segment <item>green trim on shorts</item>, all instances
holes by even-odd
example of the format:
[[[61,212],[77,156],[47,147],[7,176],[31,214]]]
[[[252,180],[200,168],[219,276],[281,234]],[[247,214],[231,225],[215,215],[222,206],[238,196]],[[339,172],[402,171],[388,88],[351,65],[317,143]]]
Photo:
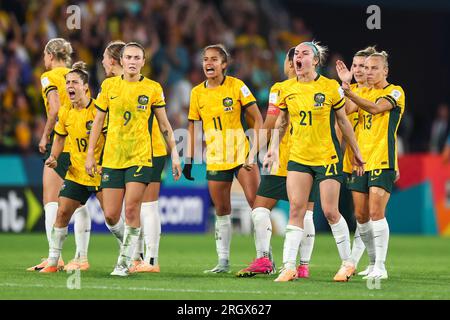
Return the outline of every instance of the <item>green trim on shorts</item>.
[[[92,193],[96,193],[100,191],[99,187],[82,185],[73,181],[66,179],[63,184],[58,197],[63,197],[71,199],[79,202],[84,205],[87,201]]]
[[[309,173],[314,179],[316,181],[320,182],[328,179],[332,179],[336,180],[341,183],[343,182],[342,165],[342,161],[337,162],[339,163],[332,164],[325,166],[313,166],[305,165],[298,163],[294,161],[288,161],[288,171],[293,171]]]
[[[378,187],[383,189],[389,193],[392,193],[393,188],[395,179],[396,179],[396,174],[395,170],[391,169],[379,169],[375,170],[369,171],[368,188],[373,187]]]
[[[348,190],[363,193],[368,194],[369,189],[368,186],[368,172],[366,172],[361,176],[357,176],[356,171],[355,171],[351,174],[347,173],[346,176],[346,181],[345,185]]]
[[[153,157],[152,164],[153,164],[150,183],[156,182],[161,182],[161,177],[168,157],[166,154],[165,156]]]
[[[150,183],[152,174],[152,167],[142,166],[132,166],[132,167],[121,169],[103,168],[102,171],[101,187],[102,189],[106,188],[121,189],[125,188],[126,183],[133,182],[138,182],[146,184],[146,185]]]
[[[242,167],[244,165],[239,165],[234,168],[227,170],[216,170],[218,171],[212,170],[207,170],[206,175],[206,179],[210,181],[217,181],[232,182],[235,175],[237,178],[237,175],[239,171]]]

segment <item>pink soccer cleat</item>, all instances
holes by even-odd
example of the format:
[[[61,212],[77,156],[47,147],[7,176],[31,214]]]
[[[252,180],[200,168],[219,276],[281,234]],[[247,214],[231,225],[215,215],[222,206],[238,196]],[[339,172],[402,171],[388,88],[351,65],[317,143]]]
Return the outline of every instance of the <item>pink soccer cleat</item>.
[[[261,257],[254,260],[248,267],[237,272],[236,275],[238,277],[252,277],[256,275],[257,274],[271,274],[274,268],[272,263],[269,258],[265,257]]]

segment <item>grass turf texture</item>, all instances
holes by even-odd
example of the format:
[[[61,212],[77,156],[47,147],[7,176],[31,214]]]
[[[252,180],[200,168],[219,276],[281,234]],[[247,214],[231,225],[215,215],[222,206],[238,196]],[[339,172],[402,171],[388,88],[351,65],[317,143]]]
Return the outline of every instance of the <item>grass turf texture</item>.
[[[301,279],[287,283],[274,283],[275,275],[261,275],[251,278],[238,278],[233,275],[253,259],[255,252],[252,236],[233,235],[231,248],[231,274],[203,274],[204,270],[214,267],[216,263],[214,235],[163,235],[161,241],[160,258],[161,274],[134,274],[127,278],[119,278],[110,276],[118,254],[118,247],[115,239],[109,234],[101,235],[97,234],[91,235],[89,258],[91,270],[81,273],[81,290],[71,290],[67,288],[67,281],[70,275],[64,272],[53,274],[40,274],[36,272],[26,272],[26,268],[39,262],[39,257],[47,255],[46,239],[44,234],[0,234],[0,299],[206,299],[235,300],[260,299],[416,299],[450,299],[450,255],[448,255],[448,239],[435,237],[403,236],[392,236],[388,256],[389,279],[381,282],[381,289],[368,289],[367,282],[359,276],[355,276],[347,283],[334,283],[332,279],[340,264],[334,239],[330,235],[322,234],[317,235],[310,268],[311,275],[310,279]],[[281,266],[283,237],[274,237],[272,244],[277,265]],[[63,251],[63,257],[67,263],[74,254],[74,239],[72,233],[66,241]],[[366,266],[368,256],[364,255],[358,271]]]

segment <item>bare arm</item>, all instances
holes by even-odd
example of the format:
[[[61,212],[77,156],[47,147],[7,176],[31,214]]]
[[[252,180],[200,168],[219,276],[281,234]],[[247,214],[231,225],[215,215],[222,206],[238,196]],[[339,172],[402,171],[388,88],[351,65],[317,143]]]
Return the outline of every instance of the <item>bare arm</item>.
[[[66,136],[63,136],[56,134],[53,142],[50,156],[49,156],[45,162],[45,166],[46,165],[51,168],[55,168],[57,165],[57,160],[62,152],[63,151],[65,142]]]
[[[50,135],[54,129],[56,122],[57,116],[60,108],[60,104],[59,95],[57,90],[53,90],[48,93],[47,97],[49,106],[49,110],[47,119],[43,134],[40,141],[39,145],[39,149],[41,153],[45,153],[46,149],[46,144],[48,144]]]
[[[272,167],[278,167],[278,161],[279,157],[278,153],[280,140],[282,140],[286,132],[289,125],[289,120],[290,118],[288,110],[282,110],[279,115],[275,123],[275,129],[272,136],[271,140],[272,142],[271,147],[266,154],[263,163],[263,168],[270,172]]]
[[[165,108],[153,108],[153,110],[157,119],[160,130],[165,140],[171,151],[172,165],[172,171],[174,180],[178,180],[181,175],[181,169],[179,157],[174,136],[173,130],[168,120]]]
[[[103,129],[104,122],[106,117],[106,112],[98,110],[95,117],[90,134],[88,147],[85,166],[87,172],[90,176],[94,176],[95,173],[97,173],[97,164],[95,160],[95,149],[97,145],[98,140]]]
[[[246,166],[250,166],[254,164],[255,158],[259,150],[259,143],[258,139],[260,130],[263,124],[263,121],[262,116],[256,103],[246,108],[246,114],[252,119],[254,124],[253,129],[253,134],[251,142],[252,142],[252,147],[250,151]]]
[[[348,84],[344,83],[342,87],[344,90],[345,95],[359,107],[364,110],[374,115],[390,110],[394,107],[392,103],[388,100],[384,98],[379,99],[376,103],[370,101],[360,97],[356,94],[350,90]]]

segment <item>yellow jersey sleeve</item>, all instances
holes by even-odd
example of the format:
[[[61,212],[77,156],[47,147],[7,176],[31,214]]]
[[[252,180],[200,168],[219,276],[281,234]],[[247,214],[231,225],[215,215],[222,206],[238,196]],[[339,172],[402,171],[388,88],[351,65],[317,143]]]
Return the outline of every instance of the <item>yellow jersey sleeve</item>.
[[[166,106],[165,99],[162,87],[161,86],[159,83],[154,82],[155,84],[155,95],[153,96],[153,100],[151,106],[153,108],[157,108],[164,107]]]
[[[245,84],[245,83],[238,79],[236,79],[235,83],[236,85],[239,89],[239,100],[243,109],[244,109],[250,106],[255,103],[256,103],[256,99],[253,95],[249,89]]]
[[[107,112],[109,107],[109,99],[108,94],[109,82],[107,78],[102,84],[101,87],[100,92],[99,92],[95,101],[96,108],[100,110],[100,111]]]
[[[67,116],[69,108],[65,106],[61,106],[58,113],[58,120],[56,124],[54,129],[55,133],[61,136],[67,136],[68,134],[66,127]]]
[[[391,104],[393,108],[399,107],[403,113],[405,105],[405,95],[403,89],[399,86],[392,85],[390,86],[389,86],[383,90],[383,94],[381,97],[377,98],[377,101],[382,98],[388,100]]]
[[[190,104],[188,116],[188,120],[191,120],[196,121],[201,120],[201,118],[198,109],[198,96],[196,90],[191,90]]]
[[[59,84],[58,83],[55,78],[55,74],[56,73],[48,71],[50,72],[46,72],[41,75],[41,81],[42,91],[45,96],[47,96],[50,91],[59,89],[58,88],[57,85]]]
[[[331,95],[332,101],[332,107],[334,110],[338,110],[342,108],[345,104],[345,101],[343,89],[341,88],[336,80],[331,80],[331,85],[332,89],[331,91],[332,97]]]

